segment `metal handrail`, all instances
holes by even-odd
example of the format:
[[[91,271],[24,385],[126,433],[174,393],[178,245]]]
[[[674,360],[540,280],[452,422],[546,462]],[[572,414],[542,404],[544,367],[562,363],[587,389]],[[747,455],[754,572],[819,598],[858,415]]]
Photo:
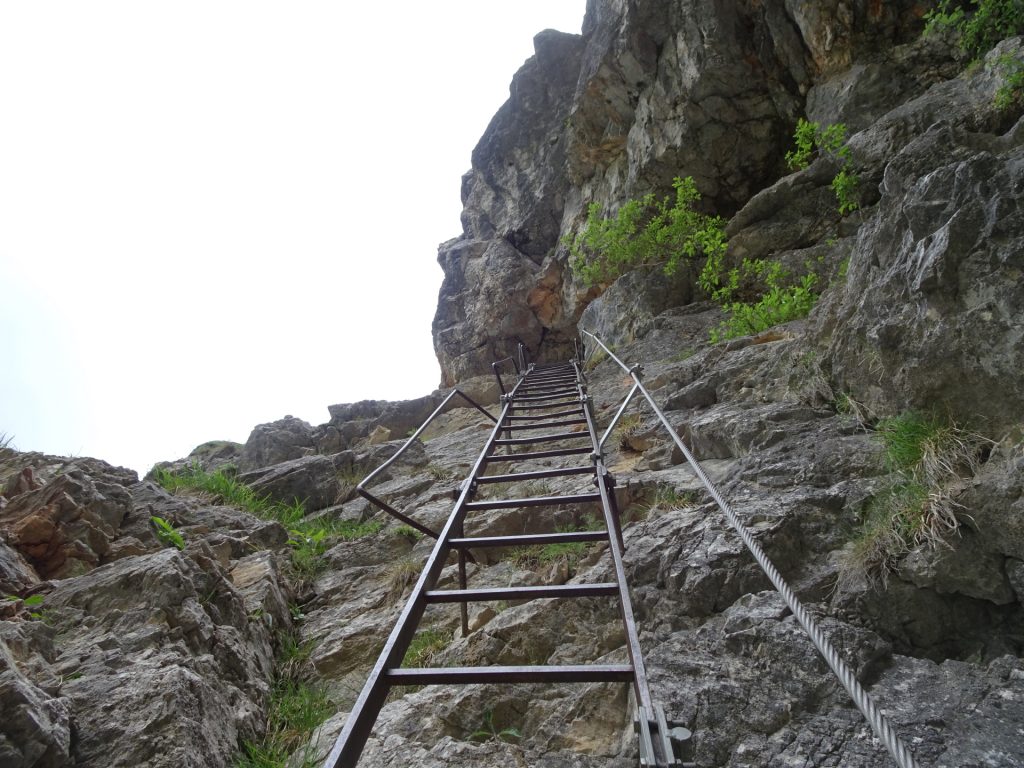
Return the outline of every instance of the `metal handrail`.
[[[508,394],[506,390],[499,371],[501,365],[506,362],[512,362],[518,376],[522,377],[522,370],[519,364],[512,355],[510,356],[493,362],[491,366],[498,383],[499,388],[503,396]]]
[[[785,600],[790,609],[876,734],[886,746],[896,763],[902,768],[917,768],[916,762],[905,744],[895,732],[888,718],[878,710],[874,702],[781,575],[754,537],[750,530],[737,516],[679,436],[641,381],[642,369],[640,365],[627,366],[594,333],[581,329],[582,333],[592,338],[634,380],[634,386],[616,415],[609,430],[615,425],[632,396],[638,391],[644,396],[692,468],[762,569]],[[607,431],[601,442],[608,436]]]
[[[358,494],[390,515],[421,532],[437,540],[439,533],[409,517],[367,491],[365,486],[401,456],[456,395],[460,396],[475,408],[497,424],[497,418],[491,414],[470,397],[457,388],[452,390],[419,427],[393,455],[375,469],[358,484],[355,489]]]

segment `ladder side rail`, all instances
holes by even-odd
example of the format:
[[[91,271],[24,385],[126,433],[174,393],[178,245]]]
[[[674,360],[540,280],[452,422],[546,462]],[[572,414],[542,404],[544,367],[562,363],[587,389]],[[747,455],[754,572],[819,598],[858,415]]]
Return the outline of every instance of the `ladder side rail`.
[[[894,729],[888,718],[879,710],[870,696],[781,575],[748,528],[739,518],[681,439],[640,379],[641,366],[628,367],[593,333],[583,330],[584,334],[595,340],[622,369],[630,375],[672,439],[747,548],[781,595],[817,649],[900,768],[917,768],[917,764],[912,754]]]
[[[638,706],[653,710],[653,702],[649,688],[626,579],[622,551],[616,536],[611,533],[616,529],[611,506],[608,497],[608,489],[603,481],[604,467],[600,452],[592,411],[592,402],[584,389],[582,371],[574,361],[579,381],[578,387],[581,399],[584,403],[589,435],[593,445],[593,457],[597,470],[597,484],[601,499],[601,505],[609,541],[609,548],[618,589],[620,613],[626,635],[627,652],[634,670],[633,684]]]
[[[502,429],[510,408],[511,397],[506,397],[501,413],[473,467],[468,480],[463,486],[452,513],[441,532],[401,613],[358,698],[350,712],[344,727],[323,764],[323,768],[355,768],[390,689],[386,671],[400,666],[427,606],[425,595],[436,583],[447,562],[451,547],[449,540],[456,531],[460,530],[467,512],[466,506],[474,485],[473,480],[478,474]]]

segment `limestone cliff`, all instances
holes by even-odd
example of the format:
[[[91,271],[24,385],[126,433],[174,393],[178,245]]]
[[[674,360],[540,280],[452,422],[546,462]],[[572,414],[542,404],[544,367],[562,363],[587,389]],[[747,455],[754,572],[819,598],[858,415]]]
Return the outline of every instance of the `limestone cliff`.
[[[1006,83],[1005,61],[1024,58],[1021,38],[1008,40],[970,68],[952,39],[921,36],[926,3],[591,0],[581,36],[544,31],[476,150],[463,184],[463,234],[439,250],[445,275],[433,331],[444,378],[487,404],[498,400],[489,365],[524,341],[532,359],[566,357],[580,326],[599,332],[628,363],[646,363],[645,382],[678,431],[888,715],[923,767],[1024,765],[1024,385],[1024,122],[1020,103],[997,109],[994,96]],[[268,515],[241,511],[213,491],[169,493],[154,481],[92,459],[65,459],[0,449],[0,595],[0,766],[225,766],[275,730],[281,679],[300,679],[317,689],[322,725],[283,744],[294,765],[316,764],[340,729],[433,543],[354,497],[353,483],[394,452],[447,393],[440,390],[413,401],[331,405],[329,422],[316,426],[291,417],[256,427],[245,444],[208,442],[164,471],[219,470],[271,500],[305,507]],[[639,408],[606,449],[625,523],[625,564],[653,693],[673,719],[693,730],[692,758],[698,766],[877,766],[891,763],[787,609],[649,411]],[[629,696],[621,685],[429,687],[391,694],[360,766],[635,767]],[[723,316],[685,269],[668,281],[657,267],[642,267],[598,288],[585,289],[567,268],[562,237],[578,229],[590,201],[614,206],[694,175],[708,209],[728,217],[729,257],[822,264],[821,298],[808,318],[715,345],[708,338]],[[412,666],[620,662],[626,654],[615,605],[590,599],[474,606],[466,637],[455,610],[432,606]],[[888,546],[883,577],[858,566],[865,527],[897,486],[879,436],[882,418],[910,411],[943,413],[965,428],[938,495],[950,525]],[[482,414],[455,401],[373,490],[427,526],[440,528],[490,426]],[[540,557],[498,550],[469,567],[473,587],[606,581],[611,568],[606,543]],[[830,185],[837,163],[826,156],[793,173],[783,160],[800,116],[849,126],[852,163],[861,177],[858,212],[841,217]],[[630,384],[611,360],[594,357],[586,368],[599,423],[607,425]],[[520,533],[534,512],[525,508],[481,514],[467,521],[467,536]],[[586,510],[564,504],[544,519],[551,530],[582,524]],[[559,478],[526,493],[579,493],[572,478]],[[151,520],[164,519],[183,537],[178,549]],[[514,728],[520,738],[480,738],[486,729]]]
[[[472,154],[472,168],[463,179],[463,235],[440,246],[439,260],[446,274],[434,322],[434,341],[445,385],[485,371],[492,360],[509,354],[521,340],[536,355],[558,357],[567,350],[583,307],[593,296],[578,285],[565,267],[566,253],[559,239],[578,226],[586,205],[593,201],[612,207],[650,191],[666,193],[675,176],[693,175],[711,210],[729,216],[785,171],[783,158],[798,117],[805,115],[847,118],[847,112],[857,113],[851,122],[859,127],[868,116],[919,92],[943,74],[942,68],[894,64],[897,75],[880,82],[879,69],[888,70],[892,51],[921,34],[923,3],[831,2],[634,2],[590,0],[581,37],[546,31],[535,37],[536,53],[513,78],[509,101],[500,109]],[[862,93],[868,77],[877,84],[870,96]]]

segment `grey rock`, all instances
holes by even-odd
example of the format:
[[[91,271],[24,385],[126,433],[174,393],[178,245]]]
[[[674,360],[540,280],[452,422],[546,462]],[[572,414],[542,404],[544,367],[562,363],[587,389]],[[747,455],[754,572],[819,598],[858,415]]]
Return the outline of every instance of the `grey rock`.
[[[243,447],[238,462],[238,468],[243,472],[304,457],[315,452],[313,426],[302,420],[289,415],[282,419],[255,427]]]
[[[1015,595],[1007,576],[1003,557],[985,549],[972,530],[962,530],[959,538],[945,547],[934,548],[920,547],[908,554],[901,564],[901,575],[918,586],[934,588],[939,593],[956,592],[1002,605],[1015,601]]]
[[[668,278],[659,267],[648,267],[630,271],[614,282],[611,287],[587,306],[579,320],[580,326],[598,335],[607,344],[616,345],[630,343],[643,336],[653,329],[656,317],[667,309],[691,303],[693,296],[692,277],[685,268]]]
[[[0,703],[4,716],[0,723],[0,764],[14,768],[57,768],[68,765],[71,742],[70,702],[65,698],[49,695],[31,682],[20,670],[17,660],[5,641],[0,638]],[[3,628],[3,635],[10,635],[9,628]]]
[[[272,668],[271,633],[265,622],[248,618],[245,602],[214,558],[198,552],[190,557],[172,548],[154,554],[126,558],[61,583],[47,596],[46,611],[58,634],[54,666],[64,677],[60,692],[69,701],[77,735],[73,749],[76,766],[185,765],[223,767],[231,761],[240,738],[252,738],[260,727]]]
[[[336,464],[331,458],[319,455],[312,455],[280,462],[238,475],[239,480],[253,489],[258,495],[267,496],[277,501],[288,504],[298,501],[303,503],[308,511],[317,510],[335,503],[342,489]]]
[[[10,547],[7,543],[0,539],[0,593],[7,595],[21,593],[28,588],[33,586],[39,582],[39,577],[18,551]]]
[[[0,514],[0,527],[5,530],[8,540],[32,565],[42,578],[61,578],[88,570],[98,564],[109,548],[131,506],[130,496],[122,484],[109,481],[106,473],[95,476],[76,466],[69,466],[66,471],[34,490],[26,490],[15,497]]]

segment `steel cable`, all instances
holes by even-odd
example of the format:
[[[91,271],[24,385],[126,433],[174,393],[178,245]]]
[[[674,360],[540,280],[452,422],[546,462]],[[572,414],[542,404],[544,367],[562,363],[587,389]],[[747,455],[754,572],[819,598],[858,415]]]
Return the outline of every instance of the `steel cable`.
[[[759,565],[782,596],[790,609],[876,734],[884,744],[900,768],[917,768],[917,764],[906,745],[895,732],[889,720],[877,707],[868,693],[811,616],[746,526],[735,513],[678,435],[639,378],[637,365],[630,369],[620,360],[594,334],[582,331],[594,339],[633,379],[688,462]]]

